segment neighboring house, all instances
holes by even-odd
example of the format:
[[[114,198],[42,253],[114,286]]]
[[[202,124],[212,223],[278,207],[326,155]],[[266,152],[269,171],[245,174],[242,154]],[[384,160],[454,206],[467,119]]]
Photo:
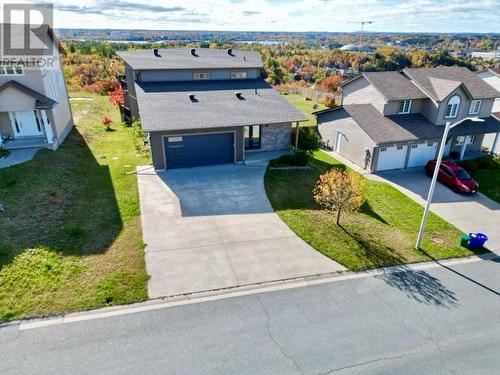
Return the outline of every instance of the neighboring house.
[[[125,62],[126,78],[123,85],[125,92],[124,116],[126,120],[140,119],[144,131],[148,133],[154,167],[159,170],[186,167],[243,162],[246,152],[284,150],[290,149],[292,123],[307,120],[305,116],[288,103],[284,98],[261,78],[262,61],[259,53],[252,51],[227,50],[200,48],[174,48],[117,53]]]
[[[56,150],[74,126],[66,86],[64,81],[61,55],[64,51],[49,26],[43,26],[45,42],[53,44],[54,54],[47,55],[53,58],[54,66],[49,69],[29,67],[20,63],[12,64],[9,56],[3,56],[4,47],[0,44],[0,146],[6,149],[33,147],[44,147]],[[1,29],[11,28],[13,38],[19,38],[17,45],[24,45],[22,25],[8,25],[0,24]],[[31,46],[41,41],[32,40],[37,36],[32,36]],[[16,41],[12,41],[12,45],[16,45]]]
[[[480,152],[484,134],[500,132],[500,122],[490,115],[495,98],[500,97],[500,93],[466,68],[458,67],[440,67],[438,68],[406,69],[401,72],[364,73],[355,79],[345,82],[342,86],[342,106],[317,112],[318,129],[325,143],[341,155],[368,170],[375,171],[423,166],[429,160],[435,158],[446,122],[454,122],[469,116],[484,118],[482,123],[467,121],[451,130],[445,149],[446,157],[453,151],[457,151],[461,160],[468,153]]]
[[[478,76],[497,90],[500,91],[500,67],[497,67],[484,70],[476,73]],[[492,110],[492,115],[500,121],[500,98],[496,98]],[[489,134],[484,137],[483,145],[490,148],[494,141],[495,135]],[[500,153],[500,142],[497,142],[495,149],[491,151],[496,153]]]

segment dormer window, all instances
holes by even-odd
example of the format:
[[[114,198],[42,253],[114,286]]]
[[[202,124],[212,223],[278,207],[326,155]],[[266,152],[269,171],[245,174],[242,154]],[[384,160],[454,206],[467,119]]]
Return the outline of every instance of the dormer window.
[[[412,101],[410,100],[403,100],[399,102],[398,113],[399,114],[409,114],[411,111],[411,107]]]
[[[479,114],[481,107],[482,101],[480,100],[473,100],[471,103],[469,110],[469,114],[474,115],[475,115]]]
[[[456,118],[458,115],[460,105],[461,101],[460,97],[457,94],[449,99],[445,112],[445,118]]]
[[[207,80],[211,79],[210,73],[208,72],[193,72],[193,80]]]

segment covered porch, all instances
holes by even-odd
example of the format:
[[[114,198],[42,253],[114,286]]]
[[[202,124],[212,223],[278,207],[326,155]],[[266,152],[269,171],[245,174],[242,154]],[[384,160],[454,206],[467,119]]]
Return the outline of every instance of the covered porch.
[[[0,86],[0,147],[7,149],[15,149],[37,147],[49,147],[53,144],[54,134],[48,110],[52,108],[57,102],[15,81],[10,81]]]

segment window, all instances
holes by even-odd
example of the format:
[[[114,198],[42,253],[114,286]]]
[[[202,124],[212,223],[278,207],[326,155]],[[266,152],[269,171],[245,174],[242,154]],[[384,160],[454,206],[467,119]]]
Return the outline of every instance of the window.
[[[459,146],[463,145],[464,141],[465,141],[465,139],[467,144],[471,144],[475,142],[475,135],[470,135],[468,136],[458,136],[455,143],[458,147]]]
[[[410,113],[412,101],[410,100],[403,100],[399,102],[398,114],[406,114]]]
[[[456,95],[449,99],[445,112],[445,118],[453,118],[457,117],[461,101],[460,96]]]
[[[413,144],[412,143],[411,148],[414,149],[418,148],[418,144]]]
[[[473,100],[471,103],[469,110],[469,114],[479,114],[482,102],[481,100]]]
[[[401,150],[405,147],[402,145],[397,145],[396,149],[397,147],[397,150]]]
[[[388,150],[387,149],[386,147],[381,147],[380,150],[380,152],[384,152]]]
[[[210,73],[208,72],[193,72],[193,80],[207,80],[211,79]]]
[[[434,146],[434,142],[427,142],[427,147],[433,147]]]
[[[254,125],[252,126],[245,126],[244,129],[244,133],[245,149],[247,150],[256,149],[260,149],[261,145],[261,126],[259,125]]]
[[[247,78],[247,72],[243,71],[239,72],[231,72],[231,79],[243,79]]]
[[[0,75],[23,75],[24,73],[24,71],[23,66],[19,65],[14,66],[10,65],[0,65]]]

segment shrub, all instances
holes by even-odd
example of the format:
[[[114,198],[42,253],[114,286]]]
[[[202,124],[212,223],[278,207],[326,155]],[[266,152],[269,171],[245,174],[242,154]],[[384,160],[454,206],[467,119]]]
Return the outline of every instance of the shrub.
[[[315,128],[311,127],[304,127],[299,130],[299,136],[298,149],[307,153],[310,154],[314,151],[319,150],[321,143],[321,139],[317,132]],[[292,133],[292,144],[295,145],[295,136],[296,132],[295,129]]]
[[[103,116],[101,120],[107,132],[111,130],[112,119],[111,118],[107,116]]]
[[[307,165],[308,159],[307,154],[306,156],[304,152],[300,153],[283,155],[278,158],[271,161],[269,165],[270,167],[279,168],[293,166],[303,166]]]
[[[353,211],[359,209],[365,201],[366,182],[364,178],[356,172],[343,170],[332,168],[321,176],[317,182],[313,192],[315,201],[326,209],[337,213],[336,223],[339,225],[341,212],[346,210]]]
[[[321,101],[322,104],[328,107],[332,107],[336,106],[336,102],[334,97],[326,96],[322,98]]]
[[[475,172],[478,168],[478,163],[474,160],[465,160],[460,163],[461,166],[469,172],[471,173]]]

